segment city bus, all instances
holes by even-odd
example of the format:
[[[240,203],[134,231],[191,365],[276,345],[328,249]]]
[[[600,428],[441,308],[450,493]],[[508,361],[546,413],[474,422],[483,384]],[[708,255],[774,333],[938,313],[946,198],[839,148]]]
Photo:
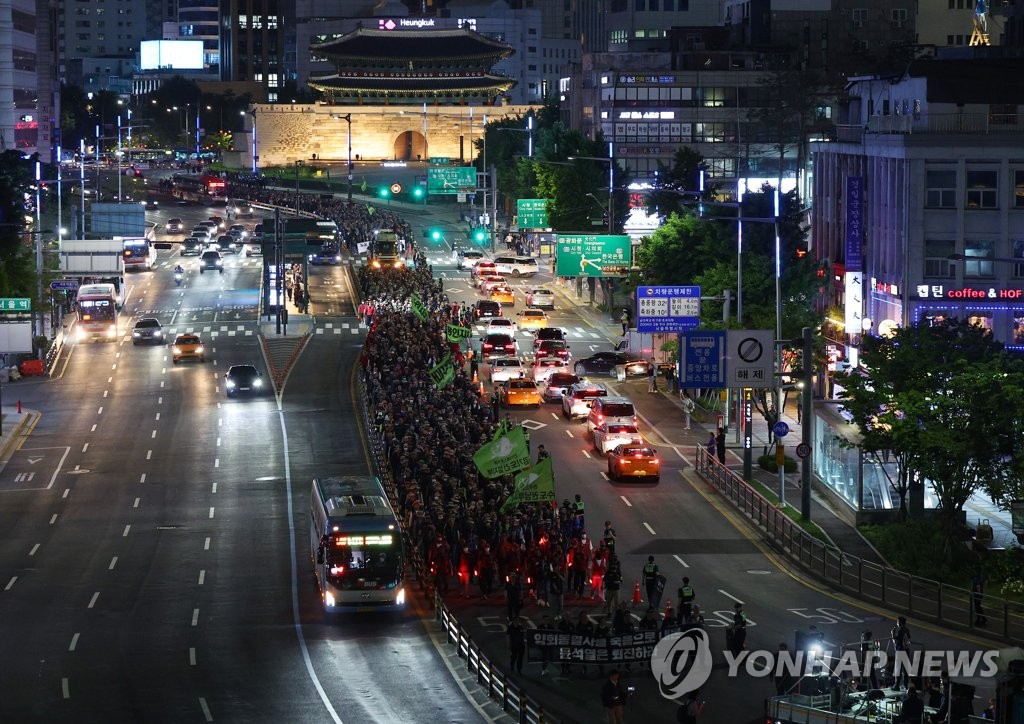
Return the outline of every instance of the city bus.
[[[199,197],[203,200],[222,203],[226,202],[226,181],[219,177],[208,174],[174,174],[171,179],[174,191],[178,195],[187,194],[194,197]]]
[[[157,258],[156,246],[147,238],[126,238],[123,242],[122,258],[125,272],[134,271],[148,271],[154,268]]]
[[[389,266],[400,268],[404,265],[401,255],[404,240],[394,231],[384,230],[378,230],[374,232],[374,237],[371,247],[371,267],[378,268]]]
[[[77,318],[75,337],[77,341],[97,340],[102,341],[115,341],[117,334],[117,320],[119,304],[119,293],[113,283],[91,283],[79,287],[75,303]]]
[[[379,479],[367,476],[320,477],[313,480],[309,522],[310,528],[310,552],[325,612],[402,611],[405,605],[403,541],[399,523]]]

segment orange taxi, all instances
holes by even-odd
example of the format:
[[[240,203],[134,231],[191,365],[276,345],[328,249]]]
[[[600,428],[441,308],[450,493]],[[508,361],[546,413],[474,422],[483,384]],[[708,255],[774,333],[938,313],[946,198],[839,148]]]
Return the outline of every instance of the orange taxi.
[[[172,360],[174,364],[178,364],[181,360],[194,360],[200,362],[205,362],[205,350],[200,337],[196,334],[178,334],[172,345]]]
[[[539,407],[541,403],[541,394],[534,380],[530,379],[510,379],[499,387],[499,400],[503,407],[522,406],[528,406]]]
[[[661,460],[654,448],[646,444],[631,443],[617,446],[607,452],[607,459],[608,477],[612,480],[620,480],[627,477],[642,478],[658,481],[660,477]]]
[[[491,290],[488,298],[492,301],[495,301],[503,305],[515,305],[515,295],[512,289],[506,286],[497,286]],[[523,324],[520,321],[520,326]]]
[[[546,328],[549,322],[547,314],[542,310],[535,308],[522,309],[518,314],[519,319],[518,323],[520,329],[525,331]]]

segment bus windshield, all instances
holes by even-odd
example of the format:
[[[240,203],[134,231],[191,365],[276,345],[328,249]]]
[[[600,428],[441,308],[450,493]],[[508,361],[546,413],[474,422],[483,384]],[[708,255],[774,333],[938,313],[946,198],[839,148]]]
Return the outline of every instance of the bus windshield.
[[[390,240],[384,240],[378,239],[375,243],[375,253],[380,256],[396,256],[398,253],[398,246],[396,241]]]
[[[397,583],[401,577],[401,542],[390,532],[380,534],[354,535],[332,535],[327,562],[329,577],[332,584],[343,589],[360,588],[386,588]]]
[[[79,319],[83,321],[104,320],[114,319],[116,307],[112,300],[100,299],[95,300],[91,299],[79,299],[77,304]]]

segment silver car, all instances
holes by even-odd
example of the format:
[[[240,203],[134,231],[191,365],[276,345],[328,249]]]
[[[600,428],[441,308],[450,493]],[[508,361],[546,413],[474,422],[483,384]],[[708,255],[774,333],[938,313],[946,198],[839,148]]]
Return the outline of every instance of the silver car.
[[[490,361],[490,379],[493,384],[499,384],[507,381],[511,379],[521,379],[526,377],[526,369],[519,358],[515,357],[496,357]]]
[[[607,422],[596,427],[593,432],[593,448],[603,455],[620,445],[637,444],[643,444],[643,438],[635,425],[623,423]]]

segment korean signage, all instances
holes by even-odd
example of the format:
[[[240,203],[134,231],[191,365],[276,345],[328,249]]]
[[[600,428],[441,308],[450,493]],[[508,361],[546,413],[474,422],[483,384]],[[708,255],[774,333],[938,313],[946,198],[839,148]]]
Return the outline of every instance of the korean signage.
[[[548,199],[518,199],[517,204],[517,225],[519,229],[545,229],[550,228],[550,224],[547,209]]]
[[[859,176],[849,176],[846,180],[846,224],[845,267],[847,272],[863,272],[863,204],[864,178]],[[860,334],[860,328],[855,333]],[[850,333],[849,326],[846,331]]]
[[[993,302],[1002,301],[1017,301],[1024,300],[1024,288],[998,288],[992,287],[981,289],[962,287],[950,287],[940,284],[922,284],[915,287],[915,297],[919,299],[987,301]]]
[[[863,276],[861,271],[849,271],[845,272],[845,334],[859,336],[863,330],[862,324],[863,316]]]
[[[727,352],[726,356],[727,376],[727,386],[731,388],[764,388],[774,385],[774,350],[775,334],[770,330],[728,330],[727,335]]]
[[[0,298],[0,312],[26,312],[31,311],[30,298]]]
[[[622,276],[628,273],[631,265],[631,241],[628,235],[619,235],[557,234],[556,239],[556,267],[558,276],[569,277],[593,277]]]
[[[658,286],[656,287],[638,287],[636,291],[637,308],[636,313],[637,331],[643,333],[665,333],[680,332],[698,327],[700,319],[700,286]]]
[[[716,330],[687,332],[680,335],[680,361],[679,380],[681,388],[725,388],[726,331]]]
[[[453,194],[475,192],[476,186],[476,167],[446,166],[438,167],[428,167],[427,172],[427,191],[431,194]]]

